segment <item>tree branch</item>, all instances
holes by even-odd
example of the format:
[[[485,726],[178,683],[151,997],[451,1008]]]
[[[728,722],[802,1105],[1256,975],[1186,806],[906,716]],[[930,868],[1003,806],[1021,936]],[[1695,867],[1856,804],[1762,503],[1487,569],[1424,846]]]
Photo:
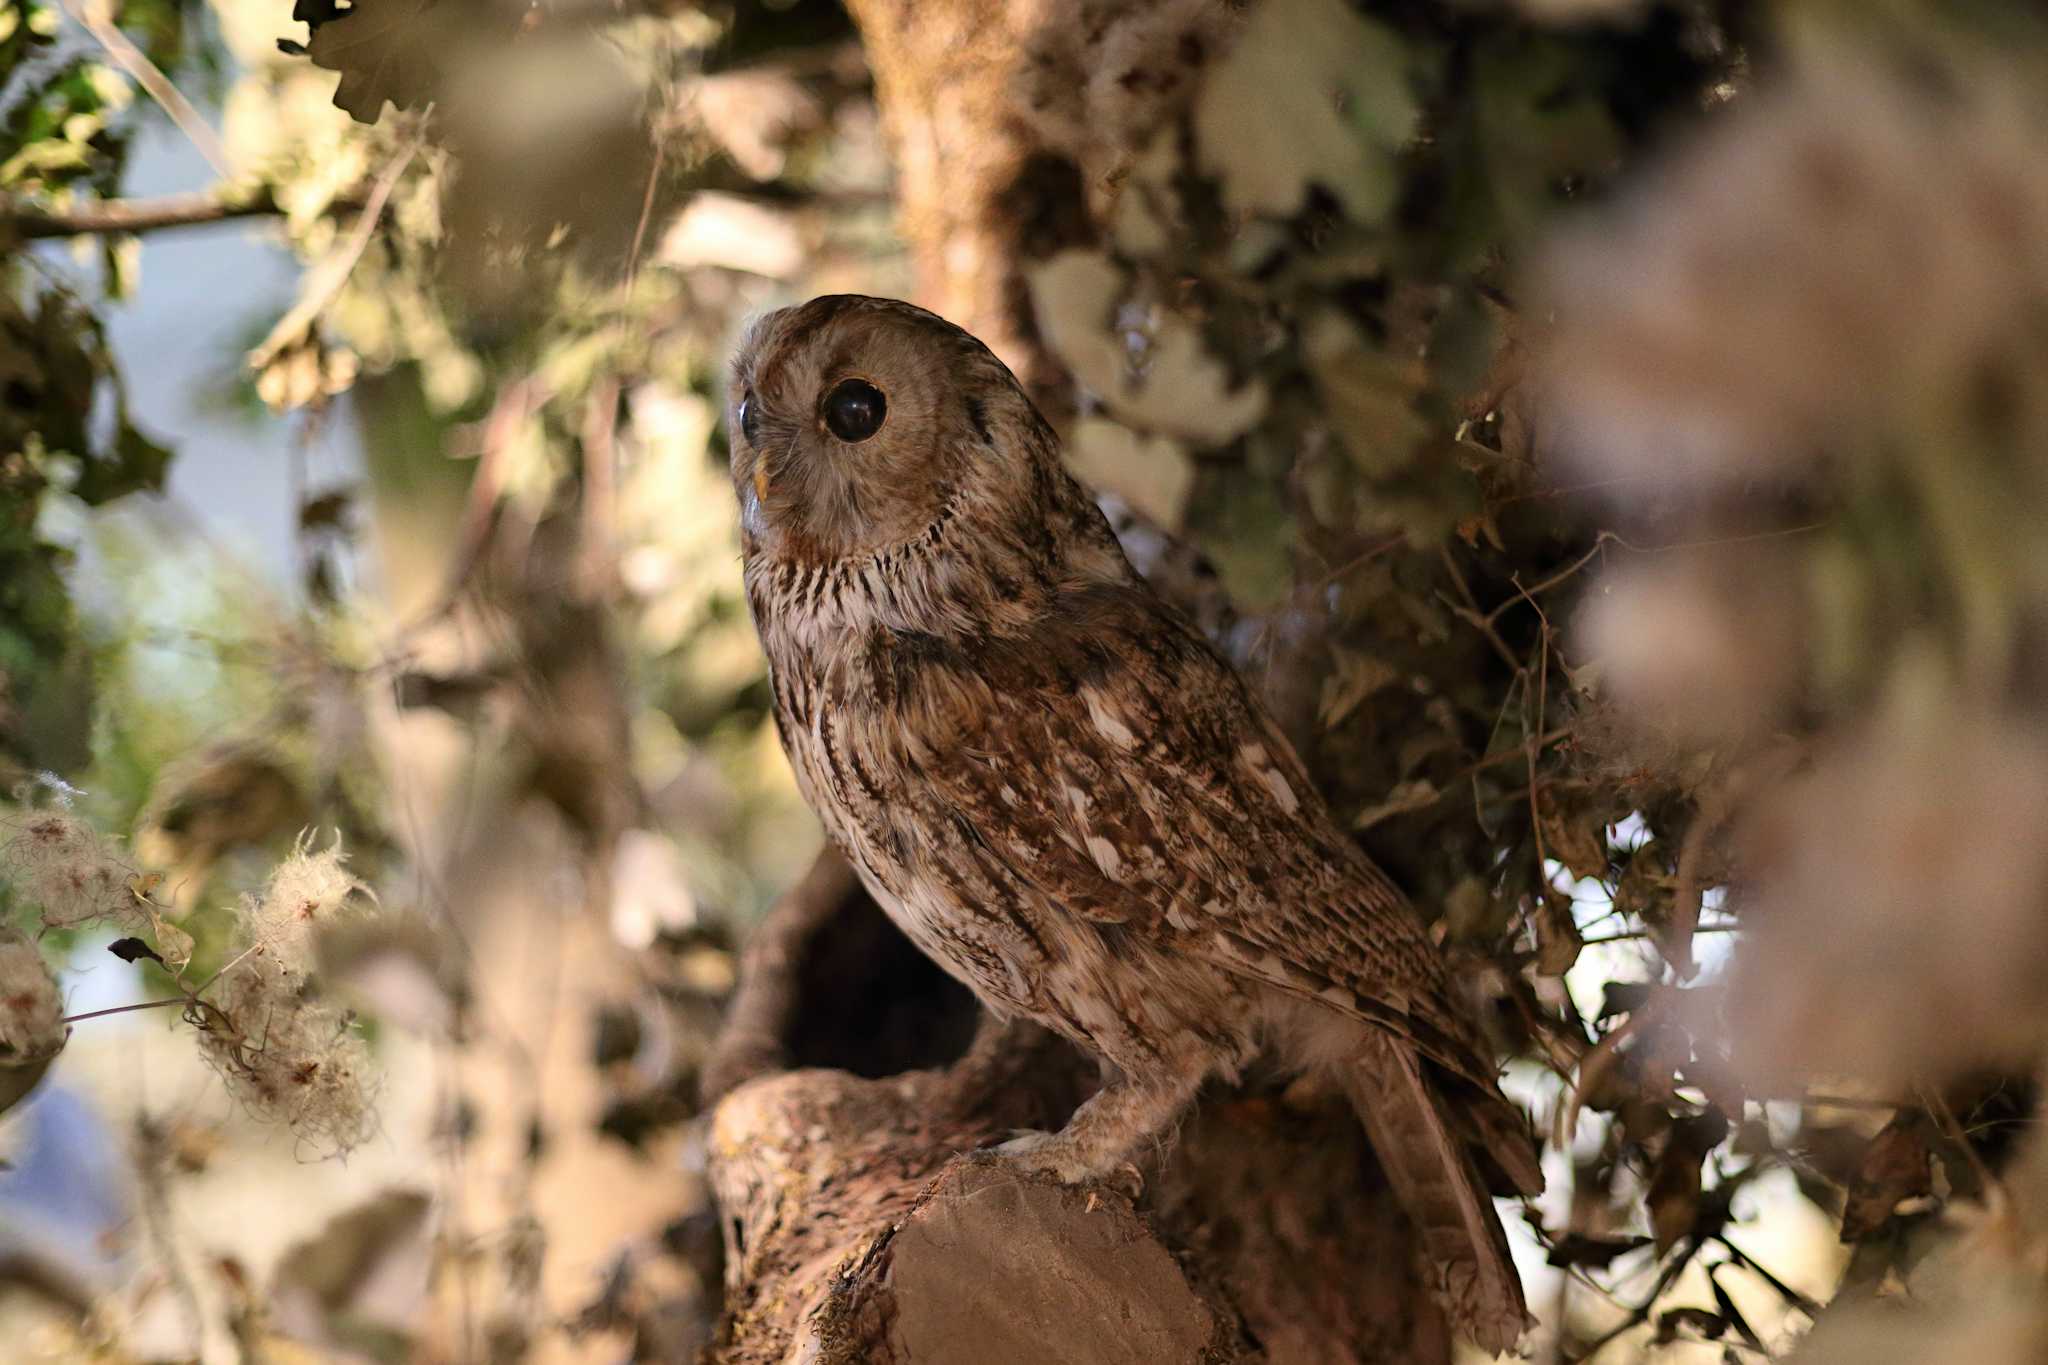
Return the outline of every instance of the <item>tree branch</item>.
[[[90,234],[139,233],[160,229],[204,225],[244,218],[280,215],[283,211],[267,191],[244,200],[233,199],[211,189],[140,199],[98,200],[62,210],[21,202],[11,197],[0,198],[0,234],[27,240]]]

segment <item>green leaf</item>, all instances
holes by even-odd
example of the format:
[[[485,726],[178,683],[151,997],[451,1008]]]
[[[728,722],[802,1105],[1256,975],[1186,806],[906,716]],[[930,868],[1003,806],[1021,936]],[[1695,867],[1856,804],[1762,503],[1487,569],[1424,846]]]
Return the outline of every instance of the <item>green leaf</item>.
[[[1207,479],[1191,505],[1188,517],[1191,534],[1215,567],[1233,601],[1246,610],[1261,610],[1284,601],[1293,584],[1292,547],[1296,539],[1294,523],[1275,488],[1269,483],[1235,470]]]

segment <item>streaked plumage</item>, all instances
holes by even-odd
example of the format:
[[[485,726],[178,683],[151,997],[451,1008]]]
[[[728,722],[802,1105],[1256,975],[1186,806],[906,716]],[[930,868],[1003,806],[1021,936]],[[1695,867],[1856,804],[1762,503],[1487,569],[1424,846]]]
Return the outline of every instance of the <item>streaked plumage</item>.
[[[1069,1180],[1105,1174],[1177,1118],[1209,1075],[1231,1076],[1262,1050],[1331,1075],[1353,1099],[1438,1268],[1451,1314],[1486,1346],[1511,1344],[1524,1322],[1520,1291],[1474,1158],[1527,1193],[1541,1184],[1525,1129],[1499,1095],[1470,1025],[1450,1006],[1442,959],[1400,892],[1334,823],[1298,758],[1240,678],[1128,565],[1100,511],[1061,466],[1057,439],[1004,367],[972,338],[933,315],[895,301],[833,295],[763,318],[736,357],[731,394],[733,470],[742,505],[747,593],[770,664],[780,734],[805,796],[880,903],[915,942],[1002,1014],[1029,1016],[1104,1057],[1119,1074],[1060,1131],[1007,1144],[1016,1159]],[[869,385],[887,400],[874,435],[843,441],[843,411],[870,418]]]

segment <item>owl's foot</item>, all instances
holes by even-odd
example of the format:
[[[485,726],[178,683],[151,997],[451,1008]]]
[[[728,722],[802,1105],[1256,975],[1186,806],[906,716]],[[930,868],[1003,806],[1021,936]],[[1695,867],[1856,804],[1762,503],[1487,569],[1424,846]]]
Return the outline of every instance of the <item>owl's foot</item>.
[[[1201,1081],[1199,1072],[1187,1076],[1134,1079],[1127,1075],[1108,1082],[1076,1111],[1065,1127],[1058,1132],[1022,1131],[994,1148],[995,1155],[1028,1171],[1049,1174],[1066,1183],[1107,1179],[1122,1169],[1135,1173],[1128,1156],[1167,1131],[1183,1112]]]
[[[1027,1172],[1048,1174],[1065,1183],[1077,1183],[1097,1177],[1101,1173],[1092,1166],[1064,1131],[1058,1133],[1035,1130],[1018,1130],[1013,1137],[988,1149],[994,1155]]]
[[[1035,1130],[1017,1130],[1011,1139],[983,1149],[978,1154],[1029,1173],[1046,1174],[1066,1184],[1098,1182],[1114,1187],[1135,1202],[1143,1194],[1144,1176],[1136,1165],[1128,1161],[1119,1162],[1107,1170],[1096,1169],[1074,1154],[1075,1148],[1065,1132],[1053,1133]],[[1090,1210],[1094,1208],[1095,1197],[1090,1195]]]

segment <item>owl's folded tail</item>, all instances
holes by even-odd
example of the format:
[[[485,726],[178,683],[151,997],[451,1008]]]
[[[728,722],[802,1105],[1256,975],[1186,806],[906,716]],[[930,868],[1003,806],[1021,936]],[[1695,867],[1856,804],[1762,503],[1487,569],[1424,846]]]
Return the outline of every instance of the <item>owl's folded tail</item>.
[[[1360,1117],[1396,1195],[1416,1227],[1435,1278],[1438,1297],[1454,1326],[1472,1337],[1482,1348],[1496,1353],[1512,1349],[1529,1322],[1520,1281],[1503,1230],[1473,1151],[1475,1142],[1514,1189],[1533,1196],[1543,1184],[1534,1146],[1498,1095],[1477,1096],[1479,1103],[1458,1128],[1449,1123],[1427,1064],[1410,1044],[1375,1028],[1367,1031],[1355,1065],[1339,1068],[1342,1085]]]

